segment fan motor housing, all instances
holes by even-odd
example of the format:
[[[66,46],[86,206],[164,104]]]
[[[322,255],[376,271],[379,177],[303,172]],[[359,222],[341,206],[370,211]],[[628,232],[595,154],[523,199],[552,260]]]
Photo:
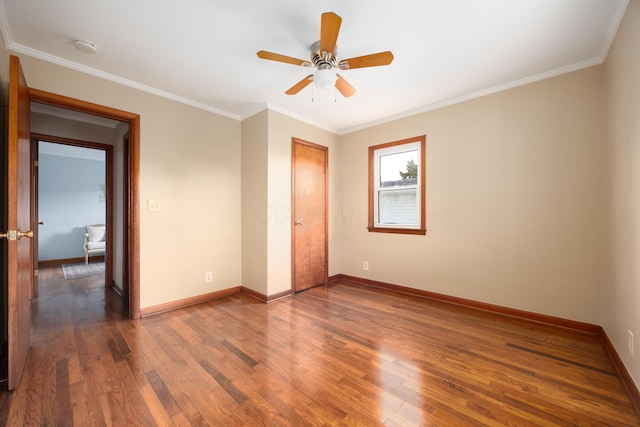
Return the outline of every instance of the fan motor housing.
[[[312,44],[311,49],[311,60],[314,66],[315,66],[319,69],[330,69],[337,66],[337,44],[333,52],[320,52],[320,42],[319,40]]]

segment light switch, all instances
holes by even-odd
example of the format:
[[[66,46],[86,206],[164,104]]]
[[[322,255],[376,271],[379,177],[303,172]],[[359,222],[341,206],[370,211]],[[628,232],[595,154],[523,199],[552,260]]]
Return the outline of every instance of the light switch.
[[[152,200],[150,198],[147,202],[147,210],[150,212],[159,212],[161,211],[160,202],[156,200]]]

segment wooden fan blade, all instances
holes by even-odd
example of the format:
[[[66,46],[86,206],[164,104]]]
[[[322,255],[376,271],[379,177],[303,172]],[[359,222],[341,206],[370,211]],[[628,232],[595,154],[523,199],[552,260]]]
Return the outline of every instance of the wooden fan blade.
[[[298,93],[313,81],[313,75],[308,75],[285,92],[288,95],[293,95]]]
[[[320,48],[320,52],[329,52],[334,53],[341,24],[343,18],[332,12],[327,12],[322,14],[321,19]]]
[[[386,52],[381,52],[343,60],[339,61],[338,67],[343,70],[348,69],[352,69],[377,66],[388,65],[392,62],[394,58],[393,54],[389,51],[384,51]]]
[[[337,78],[335,85],[336,89],[345,97],[349,97],[355,94],[356,90],[353,86],[351,86],[343,77],[338,74],[336,74]]]
[[[314,65],[311,62],[283,55],[261,50],[257,52],[257,56],[261,58],[274,61],[287,63],[295,65],[306,66],[310,66]]]

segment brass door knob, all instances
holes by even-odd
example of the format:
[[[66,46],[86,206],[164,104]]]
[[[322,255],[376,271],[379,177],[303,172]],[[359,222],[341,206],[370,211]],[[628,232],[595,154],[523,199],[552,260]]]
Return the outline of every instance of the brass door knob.
[[[33,231],[28,231],[24,232],[19,230],[17,232],[17,238],[20,239],[23,237],[32,238],[33,238]]]
[[[5,233],[0,233],[0,239],[3,238],[5,238],[10,241],[14,241],[18,238],[17,237],[18,232],[15,230],[7,230],[7,232]]]

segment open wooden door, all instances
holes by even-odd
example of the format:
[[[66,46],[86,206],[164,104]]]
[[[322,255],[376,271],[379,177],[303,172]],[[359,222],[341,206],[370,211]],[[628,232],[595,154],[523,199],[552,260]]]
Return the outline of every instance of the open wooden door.
[[[301,291],[328,282],[328,261],[327,181],[328,151],[326,147],[293,138],[292,195],[292,241],[293,284],[294,292]]]
[[[10,62],[9,108],[7,150],[6,154],[7,180],[7,218],[6,233],[1,233],[8,240],[6,262],[8,290],[8,389],[11,390],[17,387],[23,370],[30,344],[30,295],[33,284],[33,258],[31,240],[33,234],[31,220],[31,165],[29,124],[30,112],[30,101],[28,89],[18,58],[11,55]]]

